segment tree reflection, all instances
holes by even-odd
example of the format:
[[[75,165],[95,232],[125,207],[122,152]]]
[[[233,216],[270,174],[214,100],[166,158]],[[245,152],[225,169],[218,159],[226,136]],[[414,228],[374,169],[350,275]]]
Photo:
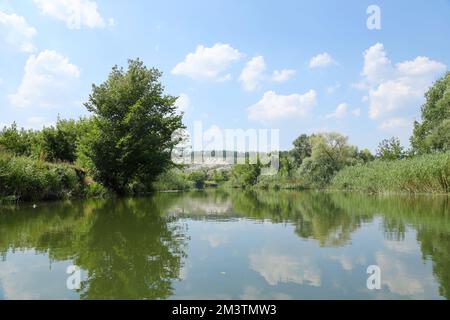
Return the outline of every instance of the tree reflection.
[[[47,252],[52,260],[63,260],[72,259],[76,265],[86,271],[88,277],[83,281],[80,293],[81,299],[165,299],[173,294],[172,282],[180,277],[186,246],[186,237],[183,225],[176,223],[175,218],[166,215],[164,210],[177,196],[158,196],[150,199],[106,200],[91,201],[81,204],[59,205],[38,209],[31,214],[32,210],[27,209],[17,214],[12,213],[0,215],[1,236],[0,241],[0,250],[5,258],[8,249],[19,250],[34,249],[40,252]]]

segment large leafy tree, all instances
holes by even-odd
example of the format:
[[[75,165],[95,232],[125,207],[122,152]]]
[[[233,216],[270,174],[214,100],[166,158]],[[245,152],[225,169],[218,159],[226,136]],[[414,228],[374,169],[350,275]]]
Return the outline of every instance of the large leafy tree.
[[[426,101],[421,110],[422,112],[422,122],[420,123],[416,121],[414,124],[414,130],[411,142],[414,152],[421,154],[426,153],[445,151],[450,150],[450,71],[441,79],[436,82],[429,90],[426,94]]]
[[[390,161],[395,160],[399,160],[405,157],[406,154],[403,147],[402,146],[400,141],[397,137],[393,137],[391,138],[382,140],[379,145],[377,151],[377,157],[381,159],[382,160]]]
[[[43,150],[47,161],[60,161],[74,163],[77,158],[77,147],[81,138],[82,138],[89,129],[92,120],[83,118],[77,121],[75,120],[68,120],[58,119],[55,127],[44,128],[42,132],[43,138]]]
[[[80,149],[92,163],[95,170],[96,179],[102,183],[111,190],[119,194],[125,194],[130,183],[139,183],[149,188],[158,175],[172,165],[171,156],[172,149],[179,142],[173,138],[174,131],[183,128],[182,115],[178,114],[175,103],[178,98],[164,94],[164,89],[159,80],[162,74],[156,69],[147,67],[138,59],[129,61],[127,70],[115,66],[106,81],[98,86],[94,84],[89,100],[85,105],[93,115],[92,129],[83,140]]]
[[[293,143],[294,147],[290,152],[292,156],[294,159],[294,164],[298,167],[302,164],[303,160],[311,156],[312,149],[311,142],[311,137],[305,134],[301,134]]]
[[[340,170],[347,165],[352,165],[356,163],[357,152],[357,148],[348,144],[348,138],[338,133],[332,133],[324,133],[316,135],[311,138],[311,143],[312,149],[310,157],[304,159],[300,168],[299,169],[300,176],[304,179],[306,184],[315,187],[322,187],[329,183],[333,176]]]

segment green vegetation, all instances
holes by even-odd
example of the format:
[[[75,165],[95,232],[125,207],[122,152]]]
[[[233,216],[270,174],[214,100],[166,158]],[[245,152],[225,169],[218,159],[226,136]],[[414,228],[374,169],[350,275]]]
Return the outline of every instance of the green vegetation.
[[[375,157],[368,149],[360,150],[348,143],[348,138],[338,133],[302,134],[294,141],[292,150],[280,153],[278,172],[274,175],[267,175],[267,166],[260,164],[259,157],[254,165],[249,162],[250,154],[246,153],[245,163],[236,165],[230,169],[210,170],[204,167],[200,170],[187,167],[177,167],[171,160],[171,152],[183,138],[176,133],[183,128],[182,115],[177,112],[175,105],[177,98],[163,93],[164,89],[159,80],[162,74],[156,69],[147,68],[139,59],[129,61],[127,70],[115,66],[106,81],[98,86],[94,85],[86,107],[91,113],[90,117],[73,120],[58,119],[56,125],[39,131],[18,129],[16,123],[0,130],[0,198],[22,200],[58,199],[74,197],[104,195],[110,193],[121,195],[145,193],[155,190],[184,190],[222,185],[238,188],[293,189],[321,189],[328,188],[369,192],[429,192],[448,193],[450,176],[449,161],[450,142],[450,73],[437,82],[426,94],[426,102],[422,108],[422,123],[416,122],[411,140],[412,150],[405,150],[397,137],[381,141]]]
[[[411,140],[413,151],[417,154],[421,154],[437,152],[450,151],[450,71],[444,77],[436,82],[429,90],[426,94],[426,103],[421,107],[422,115],[422,122],[420,123],[416,121],[414,124],[414,131]]]
[[[16,201],[20,200],[25,201],[50,200],[84,196],[86,184],[84,171],[68,164],[53,164],[32,159],[28,157],[20,156],[16,156],[2,152],[0,155],[0,201],[5,200]],[[96,194],[91,190],[90,195]]]
[[[319,189],[327,188],[375,193],[397,192],[418,193],[450,193],[450,72],[431,87],[426,95],[426,102],[422,108],[422,123],[415,122],[413,135],[411,139],[412,150],[406,150],[401,144],[399,139],[395,137],[383,140],[379,145],[376,156],[372,155],[368,149],[360,150],[348,144],[347,138],[337,133],[327,133],[308,135],[302,134],[293,143],[294,147],[289,153],[280,153],[280,168],[277,174],[272,176],[266,176],[260,175],[262,169],[257,165],[236,165],[232,172],[233,187],[251,188],[296,189],[308,188]]]
[[[171,150],[180,142],[172,137],[177,130],[183,128],[181,115],[176,114],[176,97],[164,95],[163,85],[158,81],[162,74],[157,70],[146,68],[140,60],[130,60],[127,72],[120,68],[114,67],[106,82],[98,86],[93,85],[93,91],[86,106],[89,111],[93,114],[91,130],[82,141],[83,145],[81,151],[92,163],[95,169],[94,174],[95,179],[111,190],[120,195],[127,193],[130,184],[140,184],[144,189],[149,189],[158,176],[172,165]]]
[[[58,119],[57,124],[39,131],[18,129],[16,124],[3,128],[0,132],[0,198],[20,200],[36,200],[59,199],[82,196],[103,195],[111,191],[119,195],[152,191],[154,182],[164,177],[170,180],[170,173],[160,176],[172,168],[171,151],[178,142],[178,138],[173,138],[176,130],[183,128],[181,115],[176,112],[176,97],[164,95],[164,89],[159,80],[161,73],[155,69],[149,69],[139,60],[130,60],[127,71],[114,67],[106,82],[98,86],[94,85],[89,100],[85,105],[91,113],[90,117],[77,120]],[[183,189],[187,188],[185,181],[180,180],[177,187]]]
[[[364,165],[359,165],[343,169],[336,175],[332,181],[331,188],[342,190],[359,191],[374,193],[401,192],[414,193],[450,193],[450,152],[446,153],[425,155],[397,161],[382,161],[378,160]]]

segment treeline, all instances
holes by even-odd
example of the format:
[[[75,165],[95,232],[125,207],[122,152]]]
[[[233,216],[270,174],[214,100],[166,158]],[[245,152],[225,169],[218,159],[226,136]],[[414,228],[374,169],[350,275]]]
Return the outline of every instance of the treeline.
[[[164,88],[160,82],[161,72],[144,66],[143,62],[138,59],[129,61],[127,70],[115,66],[106,81],[99,85],[93,85],[91,94],[85,106],[90,113],[90,117],[77,120],[58,120],[55,126],[38,131],[20,129],[14,124],[0,131],[0,199],[27,200],[36,200],[59,199],[69,197],[99,195],[109,192],[121,195],[151,191],[156,178],[172,167],[171,154],[173,147],[179,143],[176,131],[183,128],[182,115],[177,112],[175,104],[177,97],[164,94]]]
[[[414,122],[414,131],[411,140],[411,147],[408,151],[401,144],[399,139],[395,137],[381,141],[374,156],[368,149],[361,150],[348,144],[348,138],[338,133],[325,133],[299,136],[293,143],[294,147],[291,151],[280,153],[280,169],[276,175],[267,176],[261,175],[262,167],[259,163],[253,164],[236,165],[231,172],[231,183],[232,187],[251,188],[262,188],[289,189],[314,188],[321,189],[325,188],[376,193],[399,192],[418,193],[422,192],[433,193],[450,193],[450,73],[447,73],[444,77],[436,82],[426,94],[426,101],[422,108],[422,122]]]

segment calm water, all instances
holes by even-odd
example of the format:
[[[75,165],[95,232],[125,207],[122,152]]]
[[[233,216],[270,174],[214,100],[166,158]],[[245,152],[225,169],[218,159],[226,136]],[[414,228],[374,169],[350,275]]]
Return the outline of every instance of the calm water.
[[[30,205],[0,208],[0,299],[229,299],[351,299],[424,299],[450,299],[450,202],[448,197],[371,197],[359,195],[288,192],[265,192],[257,193],[212,191],[183,194],[160,194],[148,198],[39,204],[34,210]],[[66,289],[67,267],[75,264],[81,268],[81,288],[77,290]],[[378,265],[381,270],[381,290],[367,290],[368,265]]]

